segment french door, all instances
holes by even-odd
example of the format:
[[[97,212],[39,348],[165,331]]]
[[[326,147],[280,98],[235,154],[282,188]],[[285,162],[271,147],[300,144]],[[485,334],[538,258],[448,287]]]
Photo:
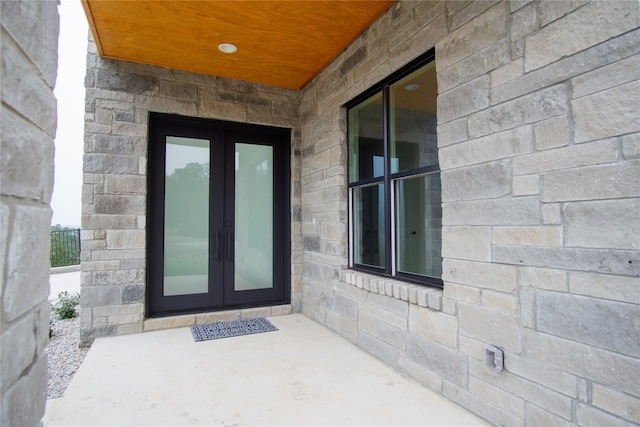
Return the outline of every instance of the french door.
[[[289,165],[290,130],[201,119],[182,118],[154,113],[150,118],[147,294],[147,312],[150,317],[173,314],[288,303],[290,295]]]

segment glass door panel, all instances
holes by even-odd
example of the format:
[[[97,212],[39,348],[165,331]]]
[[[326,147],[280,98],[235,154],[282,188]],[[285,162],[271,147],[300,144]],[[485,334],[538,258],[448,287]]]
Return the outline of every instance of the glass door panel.
[[[209,192],[210,140],[168,136],[166,140],[165,167],[164,267],[164,281],[163,296],[195,294],[208,293],[209,269]]]
[[[234,291],[240,291],[273,288],[273,223],[273,147],[269,146],[244,143],[235,143],[235,226],[234,235],[235,239],[234,268]]]

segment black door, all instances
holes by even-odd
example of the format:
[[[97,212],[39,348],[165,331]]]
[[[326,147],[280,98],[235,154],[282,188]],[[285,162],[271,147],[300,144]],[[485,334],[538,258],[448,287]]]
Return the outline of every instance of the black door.
[[[290,130],[225,122],[152,114],[150,118],[148,231],[147,312],[150,317],[173,314],[288,303],[290,294],[289,165]]]

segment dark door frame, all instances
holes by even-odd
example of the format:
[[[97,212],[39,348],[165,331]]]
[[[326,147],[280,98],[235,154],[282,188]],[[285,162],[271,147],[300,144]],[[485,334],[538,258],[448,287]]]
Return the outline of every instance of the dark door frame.
[[[146,317],[159,317],[171,315],[283,304],[290,303],[291,286],[290,173],[290,129],[154,113],[149,115],[148,167],[146,306]],[[210,164],[210,182],[224,183],[224,194],[215,194],[214,185],[210,185],[210,223],[219,225],[209,228],[209,268],[210,276],[208,292],[203,294],[163,296],[164,236],[164,211],[165,149],[166,135],[211,140],[211,159],[221,159],[222,167],[217,168]],[[268,145],[274,148],[274,186],[273,190],[274,224],[273,248],[274,260],[274,288],[245,291],[234,291],[233,286],[233,251],[227,251],[233,237],[233,222],[229,227],[229,219],[233,217],[234,207],[234,194],[228,190],[234,188],[234,163],[233,142],[241,140],[254,144]],[[216,286],[212,277],[218,277],[224,284]]]

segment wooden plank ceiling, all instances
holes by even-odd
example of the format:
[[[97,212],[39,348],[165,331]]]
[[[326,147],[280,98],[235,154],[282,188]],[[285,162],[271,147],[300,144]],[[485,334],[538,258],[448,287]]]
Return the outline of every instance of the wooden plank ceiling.
[[[82,0],[101,57],[148,64],[260,83],[292,89],[301,89],[338,56],[348,45],[393,4],[396,0],[367,0],[278,1],[153,0]],[[232,43],[239,49],[233,54],[224,54],[217,49],[220,43]]]

